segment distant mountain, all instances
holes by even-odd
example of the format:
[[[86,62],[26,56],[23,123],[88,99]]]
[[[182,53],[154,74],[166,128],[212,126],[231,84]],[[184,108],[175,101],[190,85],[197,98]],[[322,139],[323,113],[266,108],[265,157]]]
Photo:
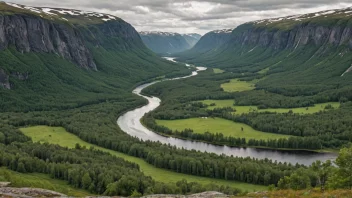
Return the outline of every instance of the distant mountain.
[[[190,46],[191,47],[192,47],[199,41],[202,36],[198,34],[194,33],[190,33],[192,34],[182,34],[182,35],[186,40]]]
[[[140,32],[140,35],[143,41],[147,47],[153,51],[158,54],[171,54],[184,51],[191,48],[192,47],[197,43],[201,36],[202,35],[196,34],[183,34],[164,32],[158,32],[155,31],[151,32]]]
[[[201,37],[197,44],[192,48],[185,53],[186,54],[195,54],[207,52],[211,51],[215,51],[221,46],[225,43],[228,42],[231,37],[231,33],[233,29],[225,29],[223,30],[218,30],[212,31],[208,33]]]

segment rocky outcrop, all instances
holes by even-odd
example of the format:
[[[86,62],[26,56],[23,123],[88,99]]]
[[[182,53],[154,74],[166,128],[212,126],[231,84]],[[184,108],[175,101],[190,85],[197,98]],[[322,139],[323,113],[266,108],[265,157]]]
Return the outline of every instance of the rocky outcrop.
[[[80,31],[70,25],[62,23],[56,23],[36,16],[19,14],[14,14],[10,15],[4,15],[0,16],[0,50],[3,50],[11,46],[13,46],[19,51],[23,53],[34,52],[54,53],[78,65],[83,68],[97,70],[96,64],[94,63],[92,55],[84,43]]]
[[[0,87],[7,89],[11,89],[11,87],[9,81],[9,77],[6,73],[5,71],[0,68]]]

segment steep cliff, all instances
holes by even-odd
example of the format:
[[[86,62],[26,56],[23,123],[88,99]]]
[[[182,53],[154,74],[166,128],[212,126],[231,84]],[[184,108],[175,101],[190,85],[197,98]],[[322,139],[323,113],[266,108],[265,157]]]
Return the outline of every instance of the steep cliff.
[[[199,35],[195,34],[184,34],[182,35],[177,33],[161,32],[140,32],[141,37],[146,46],[156,53],[166,55],[184,51],[191,48],[199,39]]]
[[[242,25],[235,29],[234,33],[231,39],[231,45],[238,45],[243,46],[247,45],[261,47],[269,47],[276,50],[291,49],[296,49],[299,47],[308,45],[328,48],[331,47],[336,47],[343,46],[352,49],[352,18],[347,15],[345,17],[337,18],[334,22],[329,24],[331,16],[327,16],[320,19],[320,21],[303,21],[300,23],[294,24],[290,27],[286,27],[286,29],[282,29],[279,24],[272,24],[268,23],[264,26],[262,21],[249,23]]]
[[[126,50],[136,46],[143,47],[141,40],[138,34],[132,26],[124,21],[114,16],[105,14],[75,10],[52,8],[42,8],[2,2],[0,5],[0,11],[3,15],[0,15],[0,51],[12,46],[22,53],[35,52],[54,53],[78,65],[82,68],[96,70],[98,69],[94,60],[92,53],[87,44],[92,44],[95,46],[101,46],[113,50]],[[110,39],[115,40],[112,43]]]
[[[17,50],[23,53],[36,52],[55,53],[66,59],[71,61],[84,68],[88,69],[88,68],[96,70],[97,69],[92,57],[87,47],[85,46],[78,30],[66,24],[54,23],[50,21],[36,16],[26,15],[6,15],[4,16],[0,16],[0,50],[6,49],[10,46],[15,46]]]

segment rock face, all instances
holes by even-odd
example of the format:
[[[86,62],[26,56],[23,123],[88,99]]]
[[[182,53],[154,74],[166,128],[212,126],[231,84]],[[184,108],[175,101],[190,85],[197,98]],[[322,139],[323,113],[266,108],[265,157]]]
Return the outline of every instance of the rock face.
[[[92,56],[83,41],[78,30],[66,24],[53,22],[36,16],[24,15],[6,15],[0,16],[0,50],[6,49],[10,46],[15,46],[17,50],[24,53],[29,52],[36,52],[55,53],[66,59],[75,63],[81,67],[95,70],[97,69]]]
[[[23,53],[33,52],[38,53],[47,53],[56,54],[69,61],[85,69],[99,70],[94,60],[92,49],[91,47],[102,47],[106,49],[115,51],[120,50],[125,51],[136,47],[145,48],[141,39],[137,31],[129,24],[121,19],[111,15],[86,11],[75,10],[55,8],[45,8],[25,6],[24,5],[0,2],[0,40],[0,50],[12,47]],[[15,74],[20,80],[28,77]]]
[[[257,27],[250,24],[245,24],[242,26],[247,26],[247,28],[238,27],[235,31],[236,35],[231,38],[231,43],[240,46],[248,45],[251,46],[256,46],[265,48],[269,47],[277,50],[288,49],[294,49],[301,46],[311,45],[316,47],[320,47],[326,45],[330,45],[326,47],[334,46],[335,47],[342,46],[346,46],[352,50],[352,28],[347,26],[326,26],[315,24],[309,23],[311,24],[300,24],[295,26],[291,29],[287,30],[274,29],[270,29],[262,27]]]
[[[11,87],[9,81],[9,77],[5,72],[5,71],[0,68],[0,86],[6,89],[11,89]]]
[[[320,48],[315,55],[322,55],[330,49],[338,47],[342,47],[348,50],[352,50],[352,28],[350,24],[352,17],[352,7],[338,10],[331,10],[314,13],[277,18],[260,20],[251,22],[238,26],[233,32],[231,40],[228,45],[232,47],[236,46],[237,48],[244,46],[268,48],[279,50],[283,50],[287,49],[293,51],[298,48],[308,46],[316,48]]]

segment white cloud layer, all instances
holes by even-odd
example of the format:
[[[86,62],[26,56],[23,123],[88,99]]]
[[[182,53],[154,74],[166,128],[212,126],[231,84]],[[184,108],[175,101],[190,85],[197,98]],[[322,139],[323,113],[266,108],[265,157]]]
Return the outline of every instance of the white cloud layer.
[[[194,32],[202,34],[213,30],[222,29],[233,28],[245,22],[267,18],[321,11],[321,10],[345,8],[352,6],[352,0],[293,0],[199,0],[188,1],[184,0],[86,0],[11,0],[10,2],[34,6],[42,6],[68,8],[107,13],[121,18],[130,23],[139,31],[166,31],[184,33],[192,33]]]

